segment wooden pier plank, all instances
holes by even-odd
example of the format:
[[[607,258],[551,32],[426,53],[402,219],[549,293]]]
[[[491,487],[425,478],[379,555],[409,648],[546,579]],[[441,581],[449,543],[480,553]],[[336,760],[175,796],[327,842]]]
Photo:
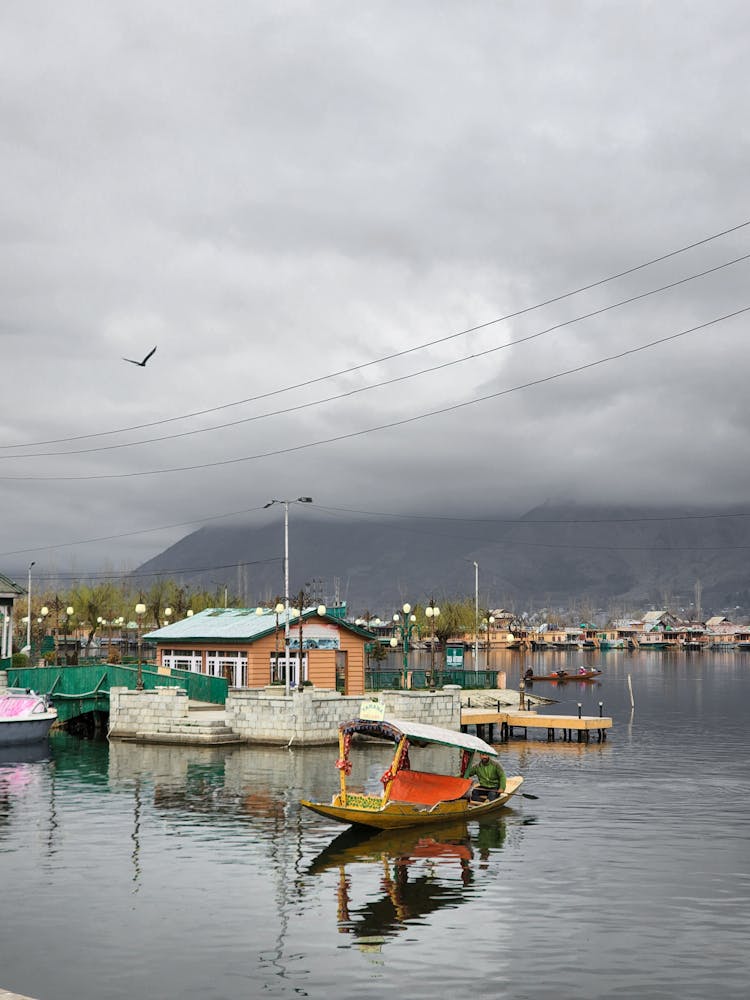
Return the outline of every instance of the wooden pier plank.
[[[611,729],[613,725],[612,717],[582,716],[541,715],[534,711],[473,709],[461,708],[461,725],[500,725],[505,724],[511,727],[534,729],[550,729],[583,731]]]

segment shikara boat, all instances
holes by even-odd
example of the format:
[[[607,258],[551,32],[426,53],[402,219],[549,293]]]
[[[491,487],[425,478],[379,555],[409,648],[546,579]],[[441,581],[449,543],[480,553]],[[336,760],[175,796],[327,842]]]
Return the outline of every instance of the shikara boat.
[[[474,754],[478,752],[498,757],[496,750],[476,736],[420,723],[384,718],[356,718],[339,726],[339,757],[336,763],[341,787],[330,803],[302,800],[302,805],[321,815],[341,822],[389,830],[421,825],[478,819],[500,810],[524,782],[521,776],[508,777],[505,790],[494,800],[469,801],[473,781],[465,776],[471,767]],[[392,762],[381,779],[384,787],[381,796],[347,791],[347,775],[351,773],[352,763],[349,756],[353,740],[358,737],[387,741],[396,745]],[[457,775],[441,774],[411,769],[409,748],[422,748],[437,744],[462,750]]]
[[[524,678],[526,683],[543,682],[548,681],[562,683],[573,681],[587,682],[594,681],[603,673],[598,669],[593,669],[582,672],[575,672],[569,673],[564,671],[556,672],[546,675],[534,675]]]

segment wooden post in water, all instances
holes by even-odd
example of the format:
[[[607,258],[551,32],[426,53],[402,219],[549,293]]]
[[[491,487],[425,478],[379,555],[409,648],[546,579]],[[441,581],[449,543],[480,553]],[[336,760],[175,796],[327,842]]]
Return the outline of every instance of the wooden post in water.
[[[627,678],[630,696],[631,708],[634,708],[634,702],[633,695],[631,677],[629,673]]]

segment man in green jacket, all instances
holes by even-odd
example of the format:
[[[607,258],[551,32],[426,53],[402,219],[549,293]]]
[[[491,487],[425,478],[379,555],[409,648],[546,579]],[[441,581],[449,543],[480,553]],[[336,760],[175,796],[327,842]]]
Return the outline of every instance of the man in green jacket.
[[[496,760],[491,760],[489,754],[481,752],[479,763],[472,766],[466,774],[466,778],[477,777],[477,784],[471,791],[471,801],[480,801],[484,800],[491,801],[495,800],[506,787],[506,775],[501,765]]]

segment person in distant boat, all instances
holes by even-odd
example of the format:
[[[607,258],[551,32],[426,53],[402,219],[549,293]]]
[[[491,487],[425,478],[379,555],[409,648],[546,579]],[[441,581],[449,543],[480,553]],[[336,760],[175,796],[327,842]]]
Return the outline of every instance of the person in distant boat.
[[[553,675],[559,678],[563,678],[567,676],[567,671],[563,668],[561,668],[556,671],[553,671]]]
[[[584,674],[589,673],[584,665],[580,665],[578,669],[578,673],[580,674]]]
[[[470,768],[465,777],[476,778],[478,783],[471,790],[471,801],[494,801],[506,787],[506,776],[502,767],[497,761],[491,760],[489,754],[481,752],[479,762]]]
[[[525,682],[533,681],[533,669],[530,667],[525,670],[523,677]]]

